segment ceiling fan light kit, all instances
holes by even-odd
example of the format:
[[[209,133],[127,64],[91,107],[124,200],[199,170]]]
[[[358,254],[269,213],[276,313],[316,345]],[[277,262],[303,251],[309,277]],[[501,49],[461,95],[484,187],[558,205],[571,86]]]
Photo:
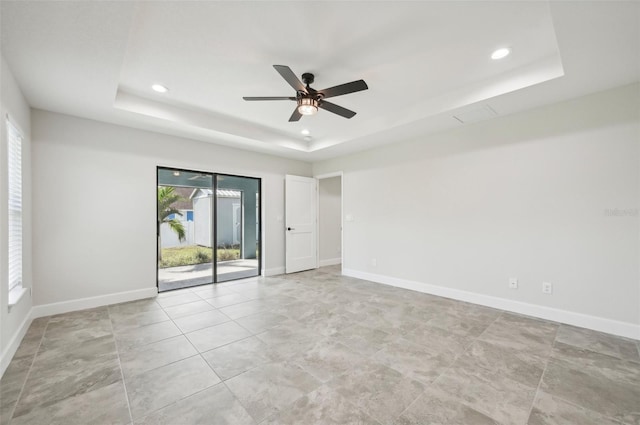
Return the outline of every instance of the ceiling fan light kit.
[[[298,100],[298,105],[297,109],[300,114],[305,115],[312,115],[318,112],[318,101],[310,97],[299,97]]]
[[[298,122],[303,115],[314,115],[320,108],[349,119],[356,115],[356,112],[347,109],[335,104],[328,102],[324,99],[337,96],[344,95],[368,89],[368,87],[364,80],[359,80],[325,89],[321,90],[316,90],[310,87],[314,80],[314,75],[310,73],[303,73],[301,82],[288,66],[280,65],[274,65],[275,69],[285,80],[292,87],[296,90],[296,96],[266,97],[242,97],[246,101],[292,100],[297,102],[297,106],[289,119],[289,122]]]

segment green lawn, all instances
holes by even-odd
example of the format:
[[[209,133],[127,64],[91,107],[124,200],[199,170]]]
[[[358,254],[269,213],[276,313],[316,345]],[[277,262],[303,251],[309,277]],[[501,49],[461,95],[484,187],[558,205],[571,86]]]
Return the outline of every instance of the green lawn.
[[[199,246],[187,246],[185,247],[166,248],[162,249],[162,260],[159,264],[159,268],[164,268],[199,264],[212,262],[212,249]],[[218,248],[218,261],[223,261],[239,259],[241,251],[237,248],[226,249]]]

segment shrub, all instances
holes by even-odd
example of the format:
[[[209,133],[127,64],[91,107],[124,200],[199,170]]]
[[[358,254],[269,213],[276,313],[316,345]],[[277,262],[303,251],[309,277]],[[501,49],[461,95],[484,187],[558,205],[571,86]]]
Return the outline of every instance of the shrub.
[[[165,268],[199,264],[212,262],[212,249],[199,246],[187,246],[185,247],[166,248],[162,249],[162,259],[159,264],[159,268]],[[240,250],[238,245],[231,247],[218,247],[217,252],[217,261],[225,261],[236,260],[240,258]]]
[[[200,263],[211,262],[212,257],[210,251],[206,252],[202,250],[198,250],[197,252],[196,250],[196,258]]]
[[[211,249],[197,246],[188,246],[184,247],[166,248],[162,250],[162,259],[159,264],[159,268],[164,268],[209,263],[212,261],[212,254]]]
[[[217,251],[217,257],[218,261],[226,261],[239,259],[240,255],[240,250],[238,249],[220,249],[220,247]]]

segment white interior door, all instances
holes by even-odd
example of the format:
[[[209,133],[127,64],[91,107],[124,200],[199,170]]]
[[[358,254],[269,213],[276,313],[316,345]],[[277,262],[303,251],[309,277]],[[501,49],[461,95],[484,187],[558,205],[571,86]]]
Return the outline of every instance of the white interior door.
[[[286,175],[285,188],[285,218],[286,240],[286,273],[290,273],[317,268],[317,209],[316,205],[317,199],[317,182],[314,178]]]

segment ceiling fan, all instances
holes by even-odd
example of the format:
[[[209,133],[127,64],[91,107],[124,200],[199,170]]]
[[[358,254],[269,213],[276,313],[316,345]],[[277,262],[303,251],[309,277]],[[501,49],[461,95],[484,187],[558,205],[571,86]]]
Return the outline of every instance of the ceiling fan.
[[[303,73],[301,82],[288,66],[280,65],[273,65],[276,70],[296,91],[296,96],[270,97],[242,97],[247,101],[258,101],[289,100],[297,102],[297,106],[290,118],[289,122],[299,121],[302,115],[313,115],[321,108],[328,111],[349,119],[356,115],[356,112],[350,110],[325,100],[327,98],[348,94],[368,89],[367,84],[362,80],[355,81],[320,90],[316,90],[310,87],[314,80],[314,75],[310,73]]]
[[[207,174],[197,174],[193,176],[188,178],[187,180],[191,180],[189,181],[196,180],[207,179],[211,178],[211,176]]]

